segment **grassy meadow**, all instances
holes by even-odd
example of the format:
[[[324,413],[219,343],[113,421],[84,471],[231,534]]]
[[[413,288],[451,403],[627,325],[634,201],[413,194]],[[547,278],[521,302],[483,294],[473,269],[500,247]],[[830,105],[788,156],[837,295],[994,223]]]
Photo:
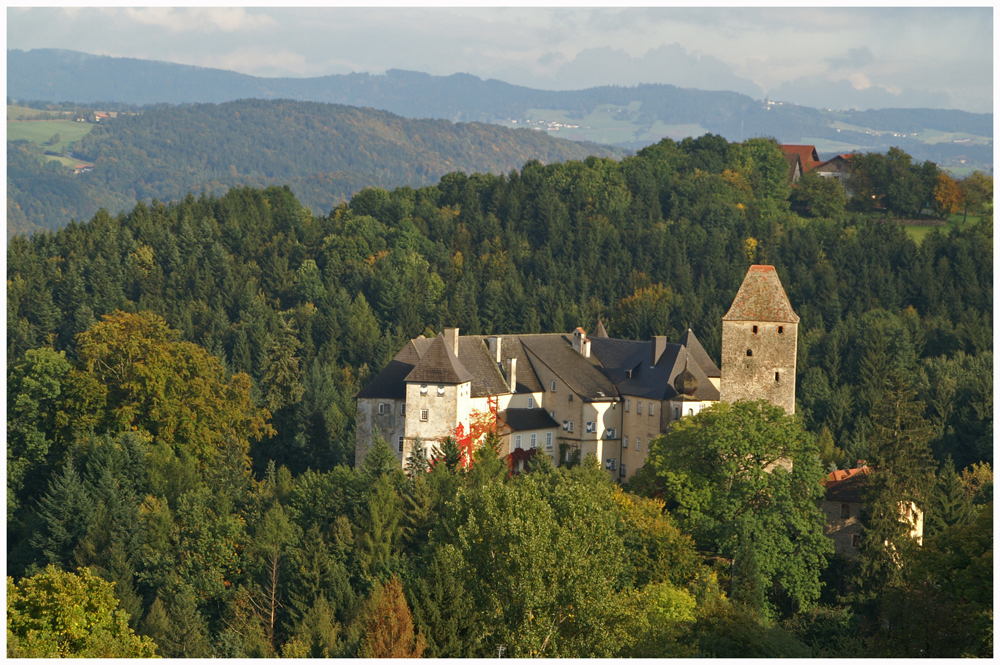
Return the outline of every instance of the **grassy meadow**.
[[[37,121],[7,121],[7,140],[26,140],[33,141],[41,147],[58,151],[63,147],[77,141],[90,132],[93,127],[91,123],[78,122],[71,120],[41,120]],[[49,139],[56,134],[60,134],[60,142],[53,146],[48,145]]]
[[[919,244],[930,233],[936,229],[946,233],[953,229],[969,227],[979,221],[980,217],[972,215],[968,216],[963,224],[963,214],[954,214],[949,217],[945,225],[937,226],[923,226],[909,225],[905,226],[907,234]]]

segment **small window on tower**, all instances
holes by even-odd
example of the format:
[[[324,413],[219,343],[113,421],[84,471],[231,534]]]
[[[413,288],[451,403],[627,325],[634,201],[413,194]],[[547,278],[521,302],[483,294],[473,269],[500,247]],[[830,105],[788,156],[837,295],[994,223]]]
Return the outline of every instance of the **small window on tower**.
[[[778,332],[779,334],[783,334],[783,326],[778,326]]]
[[[779,372],[775,372],[775,380],[776,382],[780,381],[780,374]]]
[[[752,328],[753,335],[758,333],[758,326],[754,325]]]
[[[752,357],[752,351],[751,349],[747,349],[746,354],[747,357]]]

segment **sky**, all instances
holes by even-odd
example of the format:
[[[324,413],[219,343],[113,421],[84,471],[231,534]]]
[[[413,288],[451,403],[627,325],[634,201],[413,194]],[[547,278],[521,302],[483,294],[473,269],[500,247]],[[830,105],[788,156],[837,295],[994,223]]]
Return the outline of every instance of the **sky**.
[[[902,107],[950,108],[982,113],[993,112],[993,6],[946,8],[639,7],[626,9],[591,7],[431,7],[320,7],[316,8],[222,7],[211,8],[33,7],[7,9],[7,49],[64,48],[93,54],[146,59],[225,69],[263,77],[308,77],[359,72],[379,74],[393,68],[443,75],[466,73],[539,89],[566,90],[605,85],[670,84],[687,88],[736,91],[758,99],[791,102],[816,108],[855,109]]]

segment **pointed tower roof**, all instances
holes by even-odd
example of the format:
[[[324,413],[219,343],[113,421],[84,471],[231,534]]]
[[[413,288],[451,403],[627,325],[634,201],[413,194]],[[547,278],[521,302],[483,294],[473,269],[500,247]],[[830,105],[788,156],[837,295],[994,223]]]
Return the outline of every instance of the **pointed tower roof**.
[[[721,372],[704,349],[690,327],[682,336],[679,343],[685,347],[691,359],[700,367],[707,377],[712,378],[721,378]]]
[[[414,368],[406,377],[405,382],[410,383],[428,383],[457,384],[472,381],[474,377],[462,364],[445,342],[443,335],[439,334],[421,355],[420,359]]]
[[[723,317],[723,321],[757,321],[799,323],[799,317],[794,312],[773,266],[769,265],[751,265],[727,314]]]
[[[595,335],[595,337],[603,338],[607,338],[609,337],[603,322],[599,319]]]

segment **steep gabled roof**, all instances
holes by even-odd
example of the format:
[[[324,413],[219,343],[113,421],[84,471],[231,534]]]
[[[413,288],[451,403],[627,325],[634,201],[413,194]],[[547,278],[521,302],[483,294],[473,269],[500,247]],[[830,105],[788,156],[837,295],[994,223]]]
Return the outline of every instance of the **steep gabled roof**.
[[[653,342],[648,340],[643,341],[608,338],[591,338],[592,355],[598,359],[605,375],[610,379],[620,394],[656,400],[663,398],[677,354],[683,352],[683,347],[675,343],[666,344],[656,365],[652,368]]]
[[[510,335],[501,337],[501,362],[505,372],[508,365],[508,361],[512,358],[517,360],[516,367],[516,393],[531,393],[544,391],[518,335]],[[554,333],[549,336],[559,336]]]
[[[419,340],[411,340],[403,348],[374,379],[360,390],[354,397],[359,398],[405,399],[405,380],[407,376],[414,368],[420,360],[420,354],[415,343]]]
[[[419,361],[414,368],[405,378],[406,383],[424,383],[457,384],[472,381],[474,377],[460,362],[445,342],[443,335],[439,334],[430,344],[426,351],[422,353]]]
[[[594,337],[605,338],[609,337],[606,329],[602,321],[599,320],[597,328]]]
[[[723,321],[759,321],[797,323],[800,319],[794,312],[773,266],[767,265],[751,265],[727,314],[723,317]]]
[[[459,360],[473,377],[471,388],[471,396],[475,398],[510,393],[506,381],[496,364],[490,356],[489,349],[482,336],[460,336],[458,340],[459,346]]]
[[[785,155],[794,154],[798,155],[800,160],[803,175],[821,163],[818,157],[818,153],[813,145],[780,144],[779,147]]]
[[[682,335],[679,343],[685,347],[692,361],[698,365],[707,377],[714,378],[721,378],[721,370],[717,367],[698,340],[690,328]]]
[[[598,366],[596,357],[586,358],[572,348],[570,336],[562,334],[537,334],[535,335],[520,335],[519,338],[526,351],[533,367],[538,363],[543,364],[585,401],[613,401],[617,396],[617,391],[614,385]]]

